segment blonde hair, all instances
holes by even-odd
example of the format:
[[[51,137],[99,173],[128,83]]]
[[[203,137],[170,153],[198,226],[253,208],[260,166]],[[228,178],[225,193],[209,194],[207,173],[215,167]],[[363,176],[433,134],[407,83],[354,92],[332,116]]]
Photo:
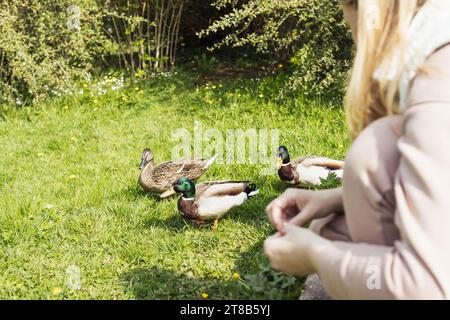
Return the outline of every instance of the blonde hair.
[[[370,123],[382,117],[398,113],[399,93],[399,85],[401,76],[405,66],[403,54],[407,45],[407,34],[409,26],[418,9],[424,4],[425,0],[358,0],[358,22],[356,40],[357,50],[351,77],[345,100],[346,116],[352,138],[354,138]]]

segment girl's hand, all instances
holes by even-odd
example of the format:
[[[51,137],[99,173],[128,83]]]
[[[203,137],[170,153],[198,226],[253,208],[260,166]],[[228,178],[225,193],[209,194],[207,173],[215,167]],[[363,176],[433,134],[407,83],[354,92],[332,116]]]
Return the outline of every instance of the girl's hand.
[[[308,229],[298,227],[292,224],[286,223],[284,227],[285,234],[278,233],[266,239],[264,245],[265,254],[268,258],[273,268],[289,275],[302,276],[312,273],[317,272],[318,268],[318,259],[321,249],[332,244],[330,241],[317,235]]]
[[[303,226],[311,220],[325,217],[333,213],[343,213],[342,188],[337,189],[315,191],[296,189],[288,189],[282,194],[274,200],[267,206],[266,211],[269,219],[276,229],[283,233],[283,226],[287,221],[298,226]]]

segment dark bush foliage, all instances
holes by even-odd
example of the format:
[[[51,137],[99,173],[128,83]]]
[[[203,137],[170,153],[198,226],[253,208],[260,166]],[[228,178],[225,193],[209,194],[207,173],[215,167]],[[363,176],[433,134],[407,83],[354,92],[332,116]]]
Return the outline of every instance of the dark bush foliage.
[[[144,77],[147,71],[166,69],[173,66],[176,60],[177,48],[182,45],[186,53],[193,52],[189,60],[195,62],[204,73],[212,73],[217,66],[210,67],[208,62],[212,59],[194,48],[208,46],[213,48],[226,47],[244,50],[254,47],[256,51],[271,55],[278,60],[290,61],[293,72],[280,90],[280,95],[286,96],[299,93],[306,96],[327,95],[337,99],[341,97],[352,51],[351,39],[339,8],[333,1],[323,0],[218,0],[209,2],[190,0],[134,0],[128,1],[96,0],[30,0],[16,1],[0,0],[0,102],[19,105],[39,101],[49,96],[70,93],[76,81],[89,81],[95,69],[110,68],[121,68]],[[201,39],[195,38],[197,32]]]

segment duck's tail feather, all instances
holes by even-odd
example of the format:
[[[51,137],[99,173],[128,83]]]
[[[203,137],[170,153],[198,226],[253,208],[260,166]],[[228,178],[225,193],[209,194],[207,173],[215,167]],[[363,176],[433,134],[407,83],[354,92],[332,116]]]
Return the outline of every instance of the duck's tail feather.
[[[208,160],[207,161],[203,168],[203,169],[207,169],[212,165],[215,160],[217,156],[217,154],[215,155]]]
[[[248,198],[255,196],[259,191],[254,183],[250,183],[245,187],[244,191],[247,195]]]

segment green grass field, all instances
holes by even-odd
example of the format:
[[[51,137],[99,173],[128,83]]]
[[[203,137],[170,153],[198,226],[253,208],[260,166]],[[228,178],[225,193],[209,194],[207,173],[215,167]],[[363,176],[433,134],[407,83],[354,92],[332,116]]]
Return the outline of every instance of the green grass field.
[[[297,299],[303,279],[289,278],[271,270],[262,252],[263,240],[274,231],[266,219],[264,207],[285,188],[276,175],[260,176],[260,164],[216,164],[199,180],[222,179],[251,179],[261,188],[260,193],[241,207],[231,211],[221,220],[217,231],[212,231],[209,225],[197,229],[177,214],[176,197],[164,201],[143,192],[137,184],[139,162],[142,148],[151,146],[157,162],[169,160],[175,143],[171,138],[173,130],[184,128],[192,132],[195,121],[200,121],[204,129],[215,128],[221,132],[234,128],[266,128],[279,130],[281,143],[289,147],[292,155],[315,154],[342,159],[349,146],[341,108],[318,102],[305,102],[300,99],[274,103],[266,89],[269,85],[249,80],[237,80],[205,86],[189,75],[170,75],[133,83],[115,91],[110,90],[100,96],[90,96],[90,86],[85,86],[82,94],[55,99],[34,107],[17,110],[5,109],[0,120],[0,299],[7,299],[200,299],[203,293],[208,293],[208,299],[252,298]],[[71,289],[66,286],[67,268],[74,265],[80,269],[81,289]],[[238,282],[231,277],[234,272],[241,274]]]

